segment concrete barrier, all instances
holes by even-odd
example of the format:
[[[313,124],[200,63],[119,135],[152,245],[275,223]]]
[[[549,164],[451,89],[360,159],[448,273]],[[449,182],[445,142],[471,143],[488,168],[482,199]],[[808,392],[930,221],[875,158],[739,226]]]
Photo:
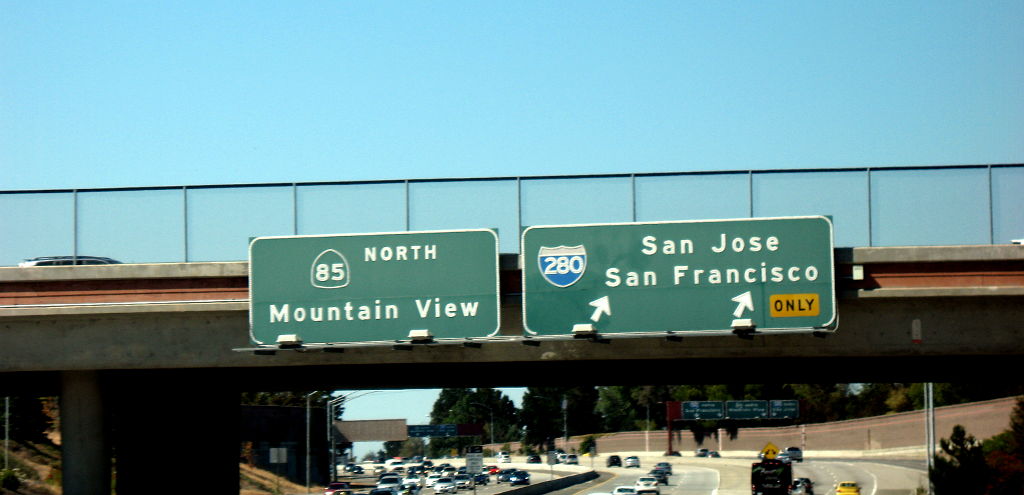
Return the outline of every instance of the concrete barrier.
[[[598,474],[594,471],[587,471],[587,472],[575,474],[569,476],[557,478],[552,480],[538,483],[532,483],[529,485],[504,492],[501,495],[540,495],[589,481],[597,478]],[[538,473],[531,473],[531,477]]]

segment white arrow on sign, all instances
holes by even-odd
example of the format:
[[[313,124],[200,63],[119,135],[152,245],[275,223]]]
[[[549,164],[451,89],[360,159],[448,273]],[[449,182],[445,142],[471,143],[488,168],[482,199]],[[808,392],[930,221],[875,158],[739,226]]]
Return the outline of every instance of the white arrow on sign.
[[[733,314],[735,318],[740,318],[745,309],[754,310],[752,295],[750,291],[744,293],[732,298],[731,300],[738,303],[736,310],[734,310]]]
[[[611,316],[610,301],[608,296],[604,296],[602,297],[590,302],[589,305],[596,308],[590,319],[595,322],[599,321],[602,313]]]

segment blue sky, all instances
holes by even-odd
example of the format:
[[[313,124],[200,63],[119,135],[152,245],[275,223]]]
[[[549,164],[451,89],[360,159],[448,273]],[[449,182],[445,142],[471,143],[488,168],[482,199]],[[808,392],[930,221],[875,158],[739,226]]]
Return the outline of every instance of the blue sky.
[[[776,2],[616,1],[336,1],[24,2],[0,0],[0,190],[126,187],[137,186],[770,169],[1024,163],[1024,5],[1022,1],[780,1]],[[192,248],[154,236],[153,246],[138,246],[156,261],[180,259],[238,259],[249,231],[226,243],[203,237],[226,227],[215,223],[195,225]],[[133,209],[99,194],[78,199],[82,208],[81,254],[107,254],[125,229],[107,231],[109,212]],[[0,263],[10,265],[29,255],[70,253],[67,233],[52,241],[24,226],[15,227],[27,246],[10,247],[0,238]],[[906,207],[935,212],[940,200],[922,191],[904,193],[920,181],[892,172],[873,188],[890,204],[928,197]],[[7,197],[0,207],[39,212],[39,201],[55,202],[40,213],[64,226],[67,198]],[[880,218],[877,244],[913,243],[916,224],[903,224],[906,214]],[[865,245],[867,219],[823,210],[838,215],[840,244]],[[440,221],[427,210],[413,212],[412,226],[435,228],[468,209],[456,202]],[[1014,195],[1024,176],[1014,169],[996,187],[997,196],[1014,202],[998,211],[1017,211]],[[938,178],[955,191],[967,176],[971,191],[989,188],[980,174],[954,172]],[[131,193],[180,213],[175,191]],[[998,241],[1018,234],[1022,219],[1001,217],[993,230]],[[196,190],[189,208],[224,208],[226,199]],[[437,204],[454,197],[443,185],[415,189]],[[768,198],[737,213],[782,211]],[[699,208],[697,196],[717,194],[719,183],[678,200]],[[396,406],[367,397],[379,417],[391,417]],[[425,410],[410,412],[409,423],[421,422],[433,402],[416,393]],[[968,242],[988,242],[988,226],[969,232]],[[553,209],[524,210],[525,225]],[[203,246],[234,246],[229,253],[205,252]],[[640,185],[655,190],[672,185],[669,179]],[[949,229],[937,224],[929,239]],[[153,229],[142,218],[134,229]],[[170,214],[162,226],[181,221]],[[136,254],[111,253],[130,261]]]
[[[1020,1],[954,2],[814,2],[437,1],[321,2],[4,2],[0,3],[0,189],[22,189],[522,175],[814,167],[1012,163],[1024,161],[1024,12]]]

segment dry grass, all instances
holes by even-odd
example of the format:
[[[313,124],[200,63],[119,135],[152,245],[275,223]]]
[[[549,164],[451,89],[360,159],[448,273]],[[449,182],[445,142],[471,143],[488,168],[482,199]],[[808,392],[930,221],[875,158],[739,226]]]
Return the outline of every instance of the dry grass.
[[[60,473],[54,473],[53,468],[38,453],[34,453],[30,446],[12,442],[10,453],[12,464],[34,472],[30,479],[22,479],[22,488],[15,492],[19,495],[59,495],[63,492],[59,483],[49,482],[44,481]],[[256,468],[241,462],[239,466],[240,478],[240,495],[306,494],[306,488],[304,484],[296,484],[283,477],[279,477],[269,471]],[[314,494],[322,494],[324,487],[319,485],[310,486],[309,493]],[[0,495],[15,494],[6,490],[0,489]]]
[[[286,494],[302,494],[306,493],[305,485],[296,484],[282,477],[277,476],[271,472],[240,463],[241,486],[240,495],[263,495]],[[323,493],[324,486],[315,485],[310,487],[310,493],[315,494]]]

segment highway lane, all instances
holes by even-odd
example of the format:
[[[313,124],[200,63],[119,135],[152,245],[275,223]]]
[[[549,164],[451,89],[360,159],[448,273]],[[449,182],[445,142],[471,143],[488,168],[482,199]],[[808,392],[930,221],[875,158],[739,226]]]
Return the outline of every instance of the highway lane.
[[[633,486],[637,479],[651,469],[656,461],[667,461],[672,464],[674,473],[669,479],[669,484],[660,486],[661,495],[748,495],[750,491],[750,468],[755,459],[725,458],[659,457],[645,460],[642,468],[603,467],[603,459],[596,459],[592,468],[602,475],[596,480],[553,492],[552,495],[585,495],[610,492],[617,486]],[[927,474],[914,463],[891,463],[836,459],[820,460],[809,459],[801,463],[794,463],[794,477],[806,477],[813,480],[816,495],[831,495],[835,484],[840,481],[856,481],[861,485],[863,495],[904,495],[913,493],[917,488],[927,486]],[[498,465],[502,468],[512,467],[529,471],[533,485],[556,477],[591,470],[590,460],[584,460],[581,466],[570,466],[538,464],[515,463]],[[496,484],[492,475],[489,485],[477,487],[476,495],[497,495],[513,488],[508,483]],[[434,495],[433,489],[423,489],[420,495]],[[471,495],[470,491],[461,491],[458,495]]]

